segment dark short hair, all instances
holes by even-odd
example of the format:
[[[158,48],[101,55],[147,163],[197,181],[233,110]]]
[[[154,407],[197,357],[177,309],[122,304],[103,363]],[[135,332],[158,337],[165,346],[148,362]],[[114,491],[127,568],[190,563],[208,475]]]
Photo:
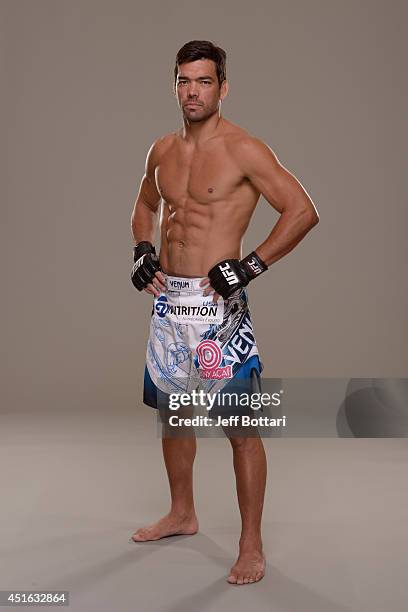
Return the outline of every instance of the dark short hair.
[[[174,72],[174,84],[176,84],[179,64],[191,62],[202,59],[208,59],[214,61],[218,80],[220,86],[225,79],[226,81],[226,52],[221,48],[208,41],[193,40],[183,45],[176,55],[176,62]]]

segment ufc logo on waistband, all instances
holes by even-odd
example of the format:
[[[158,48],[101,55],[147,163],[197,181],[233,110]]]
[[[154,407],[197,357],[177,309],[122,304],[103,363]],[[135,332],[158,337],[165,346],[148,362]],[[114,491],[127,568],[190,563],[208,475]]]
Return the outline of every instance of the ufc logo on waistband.
[[[225,263],[224,266],[219,265],[219,268],[229,285],[233,285],[238,283],[239,282],[238,278],[235,273],[231,270],[229,263]]]

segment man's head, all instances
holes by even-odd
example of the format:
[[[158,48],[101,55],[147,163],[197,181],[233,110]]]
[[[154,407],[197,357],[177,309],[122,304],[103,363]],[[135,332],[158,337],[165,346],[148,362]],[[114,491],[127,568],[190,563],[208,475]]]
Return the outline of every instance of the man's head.
[[[193,122],[202,121],[218,111],[221,102],[228,93],[228,84],[226,80],[226,52],[209,41],[189,41],[177,52],[174,74],[174,87],[178,103],[186,119]]]

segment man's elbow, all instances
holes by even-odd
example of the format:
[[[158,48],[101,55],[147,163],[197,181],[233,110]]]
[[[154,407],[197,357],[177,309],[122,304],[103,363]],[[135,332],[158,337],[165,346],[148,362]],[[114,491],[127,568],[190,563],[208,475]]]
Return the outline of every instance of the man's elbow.
[[[287,215],[292,217],[299,225],[303,227],[304,231],[307,232],[315,226],[320,221],[319,215],[313,203],[298,202],[294,202],[289,206],[284,207],[282,212]]]
[[[318,213],[314,205],[310,205],[301,209],[301,214],[304,220],[305,226],[307,226],[307,230],[309,230],[319,223],[320,218]]]
[[[315,209],[312,214],[311,223],[311,228],[318,224],[320,220],[320,218],[318,213]]]

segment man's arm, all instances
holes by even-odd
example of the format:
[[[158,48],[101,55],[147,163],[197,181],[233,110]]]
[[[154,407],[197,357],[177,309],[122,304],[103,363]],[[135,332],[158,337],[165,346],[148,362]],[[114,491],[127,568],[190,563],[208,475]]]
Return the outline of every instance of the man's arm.
[[[254,138],[247,138],[238,142],[234,149],[234,154],[243,174],[265,198],[281,215],[271,232],[264,242],[254,250],[268,267],[291,251],[318,222],[319,218],[316,208],[309,196],[298,180],[286,169],[281,165],[275,154],[268,146],[258,139]]]
[[[158,164],[159,152],[159,141],[156,141],[151,147],[147,155],[145,169],[145,173],[142,179],[138,195],[135,202],[131,217],[131,230],[135,244],[146,241],[153,244],[161,199],[160,194],[157,189],[155,177],[155,170]],[[161,291],[165,290],[165,280],[161,271],[156,271],[152,281],[145,286],[144,291],[159,297]],[[132,274],[132,281],[135,267],[139,270],[137,274],[141,273],[141,267],[135,264]],[[141,248],[146,245],[140,245]]]
[[[145,173],[142,179],[138,195],[135,202],[131,217],[131,227],[132,233],[135,243],[146,241],[153,243],[161,197],[157,189],[155,177],[155,169],[158,163],[158,153],[159,145],[157,140],[151,147],[147,155],[145,167]]]

